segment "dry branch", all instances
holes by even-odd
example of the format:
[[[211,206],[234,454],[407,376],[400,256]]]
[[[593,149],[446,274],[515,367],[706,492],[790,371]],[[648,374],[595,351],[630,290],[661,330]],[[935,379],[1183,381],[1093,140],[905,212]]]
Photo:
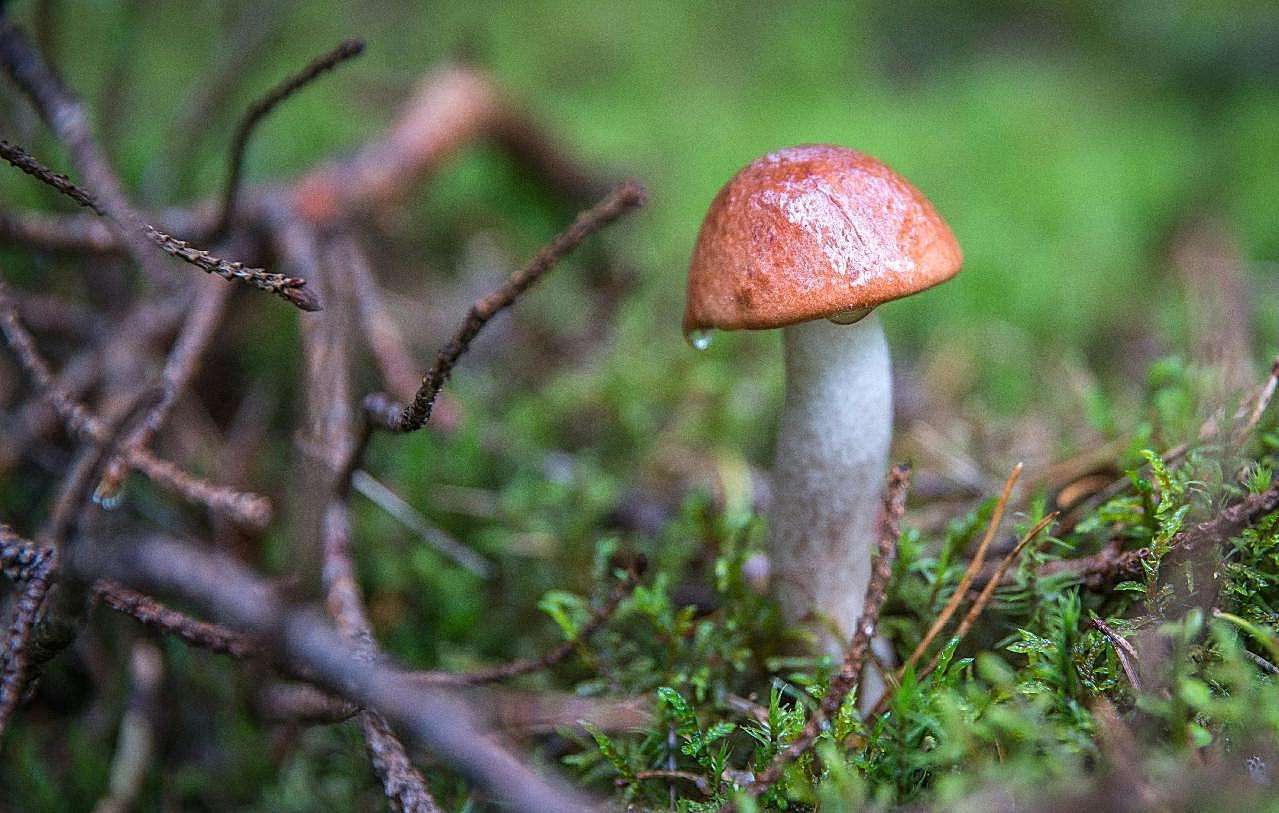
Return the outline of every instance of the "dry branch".
[[[477,729],[467,708],[452,694],[422,686],[374,651],[372,660],[352,652],[348,640],[311,610],[288,607],[266,580],[226,557],[208,553],[158,535],[110,542],[102,539],[76,548],[70,562],[73,571],[84,579],[112,578],[140,591],[172,595],[199,605],[221,623],[264,639],[266,652],[291,671],[309,676],[314,682],[366,708],[377,711],[445,763],[479,784],[497,799],[515,809],[529,811],[583,811],[599,809],[595,803],[574,790],[532,772],[507,751],[494,744]]]
[[[1022,469],[1022,464],[1018,463],[1009,476],[993,512],[986,532],[969,566],[952,596],[906,662],[897,670],[896,677],[899,681],[907,670],[916,664],[927,650],[929,646],[957,610],[975,576],[979,572],[992,539],[999,524],[1013,488]]]
[[[144,221],[128,200],[121,183],[110,166],[101,147],[91,132],[86,111],[71,95],[61,80],[31,46],[22,30],[9,20],[0,21],[0,61],[14,81],[33,103],[37,111],[79,168],[88,187],[94,190],[96,209],[102,213],[117,243],[154,282],[162,284],[167,277],[160,269],[153,253],[138,233],[136,226]]]
[[[215,240],[226,234],[235,216],[245,153],[250,136],[260,121],[283,101],[327,71],[360,54],[365,46],[361,40],[347,40],[329,52],[315,59],[300,72],[288,78],[254,102],[239,123],[232,141],[228,175],[222,198],[221,214],[213,235]]]
[[[355,654],[372,658],[375,651],[370,623],[366,615],[355,575],[351,549],[349,507],[343,502],[334,500],[329,507],[324,520],[324,581],[327,595],[326,606],[341,635],[353,643]],[[382,715],[373,710],[363,709],[358,714],[359,724],[375,771],[383,783],[384,790],[395,810],[411,813],[436,813],[439,809],[426,786],[424,778],[411,763],[405,748]]]
[[[426,373],[411,405],[402,406],[381,395],[370,396],[364,403],[365,412],[372,424],[395,432],[411,432],[421,428],[429,419],[435,399],[459,358],[466,352],[471,342],[492,318],[517,300],[519,296],[585,239],[629,210],[642,204],[647,196],[644,187],[636,181],[627,181],[617,186],[593,208],[581,213],[569,228],[557,236],[535,256],[529,264],[511,276],[503,286],[475,303],[452,340],[442,348],[433,367]]]
[[[263,269],[246,266],[242,263],[223,259],[163,232],[138,218],[137,226],[145,237],[162,251],[208,273],[230,281],[238,281],[279,296],[304,311],[316,311],[321,308],[313,292],[305,289],[305,279],[267,272]],[[83,206],[102,216],[106,216],[104,209],[86,192],[75,185],[65,176],[54,173],[19,147],[0,140],[0,156],[17,168],[37,178]]]
[[[245,658],[258,654],[259,648],[252,638],[216,625],[200,621],[186,614],[168,607],[153,598],[108,579],[100,579],[92,586],[97,599],[111,609],[131,616],[143,624],[175,637],[189,645],[238,658]]]
[[[208,483],[185,472],[172,463],[160,459],[141,449],[128,451],[126,458],[131,465],[158,484],[249,527],[262,529],[271,521],[271,502],[259,495],[241,492]],[[47,363],[40,355],[32,338],[19,321],[4,284],[0,282],[0,329],[40,393],[52,406],[72,432],[84,435],[97,442],[105,442],[106,430],[102,421],[88,409],[68,396],[55,386],[55,379]]]

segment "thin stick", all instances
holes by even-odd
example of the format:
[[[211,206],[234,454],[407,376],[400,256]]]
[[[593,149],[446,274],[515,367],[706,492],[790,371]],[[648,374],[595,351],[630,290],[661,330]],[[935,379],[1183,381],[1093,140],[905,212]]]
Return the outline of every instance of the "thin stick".
[[[88,597],[82,584],[74,579],[55,582],[66,543],[86,505],[93,480],[120,437],[125,426],[149,401],[149,393],[144,390],[133,395],[104,425],[103,440],[93,440],[82,450],[61,483],[54,506],[39,535],[37,562],[31,566],[5,640],[3,671],[0,675],[0,734],[4,731],[15,710],[30,676],[52,657],[70,645],[83,623]]]
[[[92,197],[73,183],[67,176],[55,173],[21,148],[4,140],[0,140],[0,157],[21,171],[36,178],[82,206],[90,209],[100,217],[104,214]]]
[[[168,276],[161,270],[154,255],[136,233],[136,226],[143,220],[129,201],[123,187],[90,129],[88,113],[70,93],[63,82],[32,47],[21,28],[6,20],[0,22],[0,61],[14,81],[29,98],[40,115],[66,149],[83,176],[86,185],[94,190],[96,205],[119,244],[139,267],[157,284],[163,284]]]
[[[1004,576],[1028,545],[1046,528],[1058,518],[1059,513],[1053,512],[1042,519],[1024,535],[1014,548],[1004,557],[994,575],[985,585],[955,631],[953,638],[962,641],[989,602]],[[930,674],[940,661],[941,651],[937,651],[926,668],[919,672],[920,677]]]
[[[110,501],[119,490],[129,470],[128,456],[147,447],[162,427],[182,391],[187,385],[203,358],[222,319],[230,294],[230,288],[215,283],[196,298],[189,309],[183,326],[168,355],[161,376],[163,389],[159,402],[149,410],[125,442],[122,452],[109,462],[96,492],[97,499]]]
[[[353,39],[341,43],[331,51],[315,59],[300,72],[288,78],[254,102],[238,124],[231,146],[228,176],[222,199],[221,214],[213,233],[215,239],[226,234],[234,217],[241,181],[244,158],[249,138],[262,119],[286,99],[324,73],[361,53],[364,47],[363,40]]]
[[[416,534],[433,549],[480,578],[489,579],[493,576],[493,565],[486,559],[451,537],[424,517],[411,505],[389,488],[363,470],[356,470],[351,479],[351,486]]]
[[[242,659],[258,654],[260,648],[250,637],[214,624],[201,621],[171,608],[148,596],[109,579],[100,579],[92,586],[96,598],[111,609],[131,616],[144,625],[173,636],[191,646]]]
[[[26,582],[40,565],[42,560],[47,557],[49,551],[33,542],[20,536],[8,525],[0,523],[0,573],[14,583]]]
[[[1270,402],[1279,384],[1279,356],[1277,356],[1272,364],[1270,372],[1260,391],[1257,393],[1254,407],[1247,421],[1237,434],[1240,441],[1247,437],[1257,425]]]
[[[629,210],[643,204],[646,194],[644,187],[636,181],[627,181],[618,185],[596,206],[580,214],[572,225],[541,250],[528,265],[511,276],[503,286],[474,304],[453,339],[442,348],[432,369],[427,372],[411,406],[400,406],[381,394],[369,396],[364,403],[365,413],[371,424],[396,432],[409,432],[418,430],[428,421],[437,395],[448,379],[454,366],[469,347],[471,342],[492,318],[513,303],[568,253],[588,237]]]
[[[305,288],[306,280],[270,272],[235,261],[228,261],[163,232],[139,219],[137,225],[142,234],[162,251],[204,271],[230,281],[237,281],[279,296],[304,311],[320,311],[319,299],[309,290]],[[0,141],[0,156],[17,168],[44,182],[76,202],[105,217],[105,211],[93,197],[70,181],[67,177],[53,172],[16,145]]]
[[[909,465],[898,465],[891,470],[879,518],[878,553],[858,626],[850,642],[840,671],[832,680],[821,707],[823,716],[830,720],[838,712],[861,673],[864,660],[875,634],[880,611],[884,602],[897,552],[897,544],[900,537],[900,521],[904,514],[906,495],[909,486],[910,470]]]
[[[132,466],[158,484],[250,528],[261,529],[270,523],[272,511],[270,501],[260,495],[238,491],[206,482],[187,473],[171,462],[163,460],[142,449],[129,452],[127,459]],[[106,430],[104,423],[86,407],[65,394],[56,386],[51,369],[38,351],[30,334],[20,322],[7,293],[7,287],[0,282],[0,329],[15,352],[25,372],[30,376],[39,392],[51,405],[72,432],[85,435],[97,442],[105,442]]]
[[[335,500],[330,503],[323,522],[323,573],[329,613],[334,619],[340,634],[351,642],[356,653],[372,659],[374,650],[371,625],[364,610],[351,553],[351,533],[349,507],[343,502]],[[394,809],[411,813],[438,813],[439,809],[428,789],[424,778],[412,764],[405,748],[382,715],[375,711],[364,709],[358,713],[359,722],[373,766]]]
[[[1102,633],[1112,645],[1122,669],[1129,680],[1134,690],[1140,694],[1143,690],[1138,671],[1134,663],[1138,656],[1135,647],[1099,617],[1092,617],[1091,624]]]
[[[565,659],[605,624],[616,612],[622,601],[633,592],[639,581],[640,569],[638,565],[627,570],[623,580],[616,585],[604,603],[592,613],[573,639],[565,641],[549,650],[538,658],[516,661],[490,668],[461,673],[437,672],[427,672],[413,673],[412,678],[425,684],[441,686],[453,686],[474,685],[512,679],[527,674],[549,668]]]
[[[976,574],[980,570],[1013,488],[1023,468],[1022,464],[1018,463],[1008,478],[994,510],[985,535],[954,593],[928,631],[907,660],[896,672],[895,677],[899,682],[906,670],[915,665],[958,608]]]

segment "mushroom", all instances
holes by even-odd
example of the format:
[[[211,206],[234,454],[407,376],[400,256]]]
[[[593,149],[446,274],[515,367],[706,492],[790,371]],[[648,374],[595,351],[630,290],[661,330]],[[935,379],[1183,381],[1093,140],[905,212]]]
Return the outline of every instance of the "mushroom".
[[[877,159],[845,147],[806,144],[772,152],[748,164],[716,195],[701,227],[689,271],[684,330],[695,346],[705,346],[711,330],[783,328],[786,388],[776,444],[770,542],[773,588],[787,625],[811,624],[821,649],[837,656],[848,642],[863,605],[870,576],[875,527],[892,429],[890,364],[886,341],[874,307],[937,285],[959,272],[962,256],[954,235],[931,204],[916,188]]]

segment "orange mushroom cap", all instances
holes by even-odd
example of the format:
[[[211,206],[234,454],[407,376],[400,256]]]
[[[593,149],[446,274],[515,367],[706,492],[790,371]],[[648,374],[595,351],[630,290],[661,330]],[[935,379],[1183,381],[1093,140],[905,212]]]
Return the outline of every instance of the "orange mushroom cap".
[[[952,277],[960,270],[962,254],[952,232],[931,204],[914,186],[877,159],[848,148],[828,145],[803,145],[778,150],[753,161],[730,180],[714,199],[701,226],[689,270],[684,330],[774,328],[859,309],[866,309],[927,289]]]

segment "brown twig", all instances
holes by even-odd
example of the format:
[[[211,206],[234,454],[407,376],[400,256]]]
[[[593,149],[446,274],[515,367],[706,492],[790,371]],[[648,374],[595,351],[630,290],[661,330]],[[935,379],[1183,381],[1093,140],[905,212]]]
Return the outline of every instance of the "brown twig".
[[[34,571],[38,570],[42,562],[48,555],[49,551],[20,536],[8,525],[0,523],[0,573],[12,582],[19,583],[28,581]]]
[[[352,279],[362,337],[379,368],[387,392],[397,399],[411,398],[419,383],[419,372],[400,331],[388,313],[365,250],[353,240],[348,269]]]
[[[58,561],[57,550],[50,546],[40,552],[34,564],[27,568],[25,580],[4,640],[3,672],[0,676],[0,734],[6,729],[9,721],[16,708],[26,684],[28,645],[40,608],[52,584],[52,576]]]
[[[139,219],[137,225],[144,236],[162,251],[208,273],[230,281],[237,281],[279,296],[304,311],[320,311],[319,301],[312,291],[305,288],[306,280],[265,271],[261,268],[249,267],[239,262],[222,259],[161,231]],[[78,187],[65,176],[54,173],[19,147],[0,141],[0,156],[16,167],[46,183],[97,214],[105,216],[105,212],[91,195]]]
[[[563,661],[594,634],[614,615],[624,599],[630,595],[638,584],[644,565],[642,561],[627,570],[623,579],[615,586],[606,600],[596,609],[579,629],[573,639],[562,642],[536,658],[514,661],[490,668],[458,673],[434,671],[413,673],[411,678],[426,685],[447,686],[475,685],[507,680],[549,668]]]
[[[475,303],[452,340],[442,348],[433,367],[426,373],[411,405],[402,406],[381,395],[372,395],[365,399],[364,410],[371,424],[396,432],[411,432],[421,428],[429,419],[435,399],[459,358],[466,352],[471,342],[493,317],[512,304],[530,287],[582,241],[629,210],[643,204],[646,194],[644,187],[636,181],[627,181],[617,186],[593,208],[581,213],[569,228],[555,237],[528,265],[511,276],[503,286]]]
[[[985,585],[956,629],[952,639],[962,641],[986,607],[1005,575],[1028,545],[1046,528],[1057,519],[1058,513],[1052,513],[1042,519],[1023,536],[1014,548],[1005,555],[994,575]],[[937,651],[927,666],[918,673],[920,678],[932,673],[940,661],[941,651]]]
[[[1136,648],[1101,618],[1094,616],[1091,620],[1092,625],[1110,642],[1115,652],[1121,667],[1134,690],[1139,694],[1143,691],[1138,669],[1134,663],[1138,657]]]
[[[323,577],[327,598],[326,605],[341,635],[353,643],[355,652],[371,659],[374,653],[371,626],[364,611],[351,556],[351,534],[349,508],[345,502],[334,500],[327,510],[324,523],[324,554]],[[359,722],[373,766],[394,809],[411,813],[438,813],[439,809],[422,776],[412,764],[405,748],[382,715],[365,708],[358,713]]]
[[[260,717],[271,721],[329,724],[344,722],[360,712],[358,707],[340,697],[307,683],[293,683],[275,682],[257,689],[251,697],[256,714]]]
[[[127,424],[148,401],[149,394],[145,390],[134,394],[104,425],[103,438],[91,440],[63,479],[49,517],[39,535],[35,563],[27,569],[27,578],[5,640],[3,673],[0,677],[0,734],[6,728],[31,675],[46,662],[71,643],[81,626],[87,609],[87,594],[78,580],[64,578],[55,583],[68,539],[76,528],[79,516],[86,506],[92,483]]]
[[[37,160],[20,147],[0,139],[0,157],[16,168],[36,178],[84,207],[89,208],[101,217],[103,213],[91,196],[71,182],[67,176],[55,173]]]
[[[878,519],[878,553],[857,628],[849,644],[840,671],[832,678],[828,692],[821,705],[822,716],[830,720],[836,715],[861,674],[865,658],[875,634],[880,610],[884,602],[896,557],[897,545],[900,535],[900,521],[904,514],[906,494],[909,486],[910,465],[898,465],[890,471],[882,507]]]
[[[1261,388],[1255,395],[1253,407],[1246,422],[1235,435],[1240,443],[1249,436],[1260,420],[1274,395],[1279,382],[1279,355],[1274,360],[1268,376]]]
[[[203,358],[222,319],[230,294],[230,288],[214,283],[200,292],[188,311],[186,320],[170,352],[161,375],[162,391],[160,400],[144,417],[125,442],[121,453],[109,462],[96,492],[99,500],[111,500],[118,491],[128,473],[128,457],[145,448],[163,425],[182,391],[187,385]]]
[[[136,233],[136,225],[144,222],[126,196],[122,185],[112,169],[90,129],[88,115],[78,101],[72,97],[61,80],[30,45],[24,32],[11,21],[0,21],[0,60],[11,77],[33,103],[40,115],[66,149],[81,172],[87,186],[95,191],[96,210],[101,212],[117,242],[155,283],[163,283],[166,278],[145,243]]]
[[[957,610],[976,574],[980,570],[1013,488],[1022,470],[1022,464],[1018,463],[1009,476],[993,512],[986,532],[972,560],[951,597],[939,615],[905,663],[897,671],[895,677],[900,681],[906,670],[915,665]]]
[[[760,795],[780,779],[787,765],[807,750],[817,739],[825,722],[833,718],[843,705],[855,682],[861,674],[865,658],[873,639],[891,575],[900,534],[900,520],[903,515],[910,474],[910,466],[895,466],[890,472],[878,520],[878,556],[868,589],[862,613],[850,642],[840,671],[832,679],[827,694],[818,710],[809,718],[802,733],[790,744],[775,755],[771,763],[756,775],[747,789],[753,795]]]
[[[158,536],[138,538],[111,538],[76,547],[70,561],[73,571],[84,579],[113,578],[137,590],[181,597],[203,608],[222,624],[263,636],[266,654],[294,673],[298,673],[364,707],[378,711],[417,742],[433,751],[438,759],[478,783],[496,799],[516,809],[528,811],[582,811],[599,809],[595,802],[572,788],[538,775],[478,731],[467,707],[450,693],[413,681],[376,651],[371,659],[351,651],[350,642],[312,610],[289,608],[266,580],[227,557],[213,554]]]
[[[255,101],[250,107],[238,124],[231,146],[228,175],[222,198],[221,214],[213,233],[215,240],[226,234],[234,217],[240,187],[244,158],[249,139],[260,121],[286,99],[321,75],[363,52],[364,44],[361,40],[353,39],[345,41],[329,52],[313,60],[300,72],[288,78]]]
[[[262,529],[271,521],[271,502],[259,495],[241,492],[208,483],[192,476],[170,462],[159,459],[144,450],[139,449],[129,453],[126,458],[131,465],[158,484],[167,487],[193,502],[204,505],[250,527]],[[7,295],[7,287],[0,283],[0,329],[15,352],[24,370],[31,378],[42,396],[47,399],[71,431],[84,435],[98,442],[104,442],[106,432],[103,422],[89,410],[56,387],[53,375],[47,363],[40,355],[31,336],[21,324]]]
[[[304,311],[313,312],[321,310],[319,299],[306,285],[306,279],[268,272],[261,268],[249,267],[237,261],[227,261],[162,232],[149,224],[143,223],[141,227],[143,234],[165,253],[178,258],[206,272],[230,281],[237,281],[278,296]]]
[[[101,579],[93,584],[93,591],[97,599],[111,609],[131,616],[143,624],[175,637],[189,645],[216,653],[243,659],[259,654],[259,647],[252,638],[216,625],[201,621],[167,606],[151,597],[108,579]]]

